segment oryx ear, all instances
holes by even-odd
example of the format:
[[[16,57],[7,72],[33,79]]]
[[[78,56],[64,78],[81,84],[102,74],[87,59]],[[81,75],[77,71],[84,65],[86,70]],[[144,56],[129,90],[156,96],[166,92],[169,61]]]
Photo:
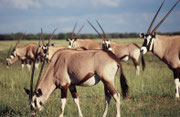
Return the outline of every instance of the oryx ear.
[[[54,47],[56,45],[53,43],[50,45]]]
[[[78,39],[76,38],[73,40],[76,41]]]
[[[38,91],[37,94],[38,97],[42,96],[42,90],[40,89],[36,90]]]
[[[66,37],[66,41],[69,41],[71,39],[67,38]]]
[[[156,38],[156,33],[153,33],[152,36],[152,38]]]
[[[24,87],[25,92],[29,95],[30,94],[30,90],[25,88]]]
[[[139,37],[142,38],[144,38],[144,33],[139,33]]]

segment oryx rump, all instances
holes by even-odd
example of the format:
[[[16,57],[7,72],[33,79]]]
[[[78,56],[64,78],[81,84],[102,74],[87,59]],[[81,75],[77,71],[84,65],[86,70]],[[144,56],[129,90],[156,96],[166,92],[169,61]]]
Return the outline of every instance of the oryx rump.
[[[140,71],[140,65],[138,61],[139,57],[140,56],[141,56],[141,60],[143,69],[143,71],[145,67],[145,63],[143,55],[140,52],[140,48],[137,44],[133,43],[126,44],[122,44],[115,42],[110,42],[110,40],[104,40],[103,45],[103,47],[107,49],[112,51],[120,60],[124,60],[126,61],[130,58],[131,58],[134,64],[136,71],[136,75],[139,75]]]

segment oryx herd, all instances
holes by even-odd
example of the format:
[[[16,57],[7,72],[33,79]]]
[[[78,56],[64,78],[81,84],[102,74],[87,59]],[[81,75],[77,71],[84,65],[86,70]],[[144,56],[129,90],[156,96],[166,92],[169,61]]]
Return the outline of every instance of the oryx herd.
[[[108,38],[99,22],[96,19],[96,22],[102,31],[101,35],[96,28],[92,24],[89,20],[87,20],[88,24],[92,27],[103,40],[99,42],[89,39],[77,39],[78,34],[80,33],[84,26],[84,24],[75,35],[75,31],[77,23],[74,26],[71,37],[67,38],[69,45],[65,46],[50,45],[50,43],[56,30],[54,30],[49,39],[47,44],[44,43],[44,38],[43,33],[41,28],[41,36],[37,45],[32,43],[22,46],[17,46],[20,42],[25,36],[24,34],[18,41],[13,48],[11,47],[9,51],[6,59],[7,67],[8,67],[20,59],[23,68],[25,62],[28,66],[29,70],[31,71],[30,67],[32,62],[33,63],[30,82],[30,90],[25,88],[26,93],[29,94],[29,100],[31,111],[35,112],[36,107],[41,111],[46,101],[54,90],[58,88],[61,90],[61,110],[60,117],[63,117],[65,105],[67,100],[67,92],[69,88],[74,101],[78,108],[79,116],[83,116],[80,106],[76,86],[91,86],[96,85],[100,80],[104,85],[105,100],[106,100],[104,112],[102,116],[106,117],[111,98],[112,96],[115,101],[116,107],[116,117],[120,117],[120,93],[116,90],[114,82],[115,76],[119,68],[120,74],[120,82],[122,93],[123,98],[127,97],[128,89],[128,85],[125,76],[123,72],[123,67],[120,61],[123,60],[127,60],[131,58],[134,64],[136,71],[136,75],[140,75],[140,65],[138,60],[140,56],[141,58],[142,66],[144,71],[145,65],[143,55],[149,51],[158,56],[160,60],[167,64],[169,68],[173,71],[174,75],[175,91],[175,97],[178,98],[180,97],[180,35],[161,35],[154,33],[171,12],[179,2],[180,0],[178,0],[170,10],[164,17],[156,27],[151,31],[152,26],[155,21],[157,16],[163,5],[165,1],[164,0],[159,8],[152,21],[150,25],[146,34],[140,32],[140,37],[145,39],[141,47],[134,43],[124,44],[113,42]],[[38,67],[39,62],[42,62],[37,82],[34,91],[33,89],[33,85],[34,69]],[[45,63],[48,63],[47,68],[41,79],[42,72]]]

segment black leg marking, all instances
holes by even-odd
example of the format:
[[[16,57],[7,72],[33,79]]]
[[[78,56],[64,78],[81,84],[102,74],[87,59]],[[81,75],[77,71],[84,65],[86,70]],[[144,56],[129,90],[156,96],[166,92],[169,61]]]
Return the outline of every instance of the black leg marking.
[[[78,98],[78,96],[77,91],[75,86],[70,86],[69,89],[73,98]]]

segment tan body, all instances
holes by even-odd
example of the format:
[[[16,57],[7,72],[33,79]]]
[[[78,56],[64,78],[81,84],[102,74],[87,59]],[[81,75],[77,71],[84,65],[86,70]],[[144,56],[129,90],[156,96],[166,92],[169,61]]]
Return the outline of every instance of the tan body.
[[[180,36],[175,36],[161,35],[157,35],[157,39],[152,40],[155,42],[153,42],[154,44],[153,49],[153,53],[157,56],[168,65],[170,69],[173,69],[180,68]]]
[[[47,100],[50,95],[56,88],[60,88],[61,90],[61,99],[62,103],[61,108],[61,112],[60,117],[63,117],[64,110],[66,102],[67,92],[68,88],[70,89],[72,96],[74,100],[77,105],[79,113],[79,116],[83,116],[80,108],[78,94],[77,96],[76,86],[91,86],[96,85],[101,80],[104,84],[106,100],[106,106],[104,112],[103,117],[105,117],[107,113],[108,107],[110,103],[111,95],[115,99],[116,105],[117,113],[116,117],[120,117],[120,95],[116,89],[115,88],[114,83],[114,79],[117,71],[120,66],[121,78],[120,77],[121,83],[122,93],[125,97],[128,89],[127,83],[126,85],[126,80],[123,74],[122,67],[119,60],[113,53],[109,51],[97,50],[90,50],[80,51],[68,49],[64,49],[66,50],[58,50],[53,56],[43,77],[37,87],[36,93],[33,97],[31,104],[34,108],[37,107],[41,109],[42,109],[42,104]],[[41,93],[42,95],[38,97],[37,95],[40,95]]]
[[[122,44],[115,42],[109,42],[108,40],[103,43],[106,44],[105,46],[107,49],[112,51],[116,56],[117,57],[121,60],[125,60],[126,61],[130,58],[131,58],[133,62],[136,69],[136,75],[139,75],[140,69],[140,65],[138,61],[140,54],[141,56],[140,52],[140,48],[137,44],[133,43],[127,44]],[[143,56],[142,57],[142,63],[144,63]]]
[[[60,49],[64,49],[68,47],[62,46],[50,46],[48,52],[48,56],[47,57],[49,61],[53,55],[56,51]]]
[[[48,52],[48,54],[47,59],[50,60],[56,51],[63,49],[70,49],[65,46],[50,46]],[[72,49],[77,50],[87,50],[85,48],[81,47],[75,47]]]
[[[93,40],[89,39],[76,39],[78,40],[71,39],[73,40],[69,40],[68,39],[69,43],[68,47],[70,48],[83,47],[87,49],[102,49],[102,42],[97,42]]]
[[[157,35],[157,39],[152,40],[154,41],[153,44],[154,42],[153,50],[152,50],[155,55],[157,56],[168,65],[169,68],[173,71],[174,75],[174,79],[176,92],[175,97],[179,98],[180,96],[180,36],[169,36],[163,35],[165,36],[159,35]]]

